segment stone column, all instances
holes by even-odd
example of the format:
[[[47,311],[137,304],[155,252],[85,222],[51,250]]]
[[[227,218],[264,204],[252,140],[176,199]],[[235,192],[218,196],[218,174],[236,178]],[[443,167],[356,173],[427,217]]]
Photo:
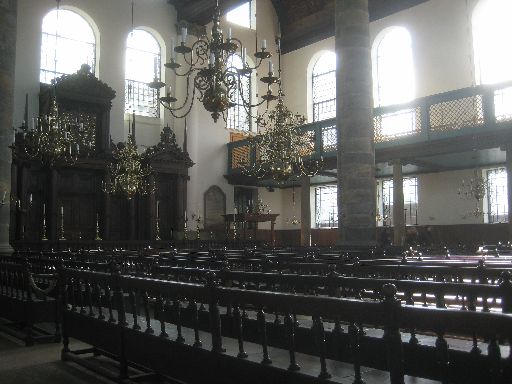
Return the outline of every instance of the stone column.
[[[394,245],[402,246],[405,242],[405,229],[404,206],[403,181],[402,166],[400,158],[393,160],[393,215],[394,237]]]
[[[508,212],[508,240],[512,242],[512,144],[508,144],[506,147],[506,161],[507,183],[507,190]]]
[[[301,222],[300,245],[303,246],[311,246],[311,218],[310,195],[310,177],[304,175],[301,179]]]
[[[338,156],[337,170],[338,176],[338,232],[337,243],[343,245],[368,245],[376,243],[375,196],[375,161],[373,119],[372,78],[370,46],[368,0],[336,0],[336,27],[335,44],[337,59],[337,76],[336,83]]]
[[[11,187],[11,152],[7,147],[12,143],[13,135],[13,113],[15,66],[16,44],[17,14],[17,0],[5,0],[0,2],[0,110],[0,192],[3,197],[3,192],[6,191],[8,197]],[[12,250],[9,244],[9,222],[10,218],[8,205],[0,206],[0,252],[8,252]]]

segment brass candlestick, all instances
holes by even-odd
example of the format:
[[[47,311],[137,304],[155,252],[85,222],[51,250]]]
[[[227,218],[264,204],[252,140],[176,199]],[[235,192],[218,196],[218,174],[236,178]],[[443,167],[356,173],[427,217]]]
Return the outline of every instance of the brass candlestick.
[[[46,213],[45,204],[43,204],[43,215],[42,220],[43,218],[42,227],[42,235],[41,239],[42,241],[46,241],[48,240],[46,232]]]
[[[64,236],[64,210],[62,205],[61,207],[61,220],[60,231],[60,235],[59,240],[66,240],[66,238]]]
[[[99,214],[97,214],[96,221],[96,231],[95,240],[97,241],[101,241],[102,239],[100,235],[99,220]]]
[[[157,217],[156,222],[156,235],[155,239],[157,240],[161,240],[160,235],[160,230],[159,223],[160,219]]]

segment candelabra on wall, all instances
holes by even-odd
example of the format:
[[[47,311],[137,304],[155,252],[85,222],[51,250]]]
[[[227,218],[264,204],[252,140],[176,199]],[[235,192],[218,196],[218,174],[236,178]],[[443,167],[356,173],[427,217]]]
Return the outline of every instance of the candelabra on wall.
[[[292,202],[293,216],[287,219],[287,224],[296,225],[302,224],[300,219],[296,217],[295,212],[296,203],[295,198],[295,187],[293,187],[292,190]]]

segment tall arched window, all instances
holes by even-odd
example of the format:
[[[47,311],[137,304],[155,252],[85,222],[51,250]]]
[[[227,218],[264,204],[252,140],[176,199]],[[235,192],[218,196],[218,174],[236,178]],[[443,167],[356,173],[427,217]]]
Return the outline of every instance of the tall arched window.
[[[475,64],[475,70],[476,82],[480,84],[489,84],[506,81],[512,79],[512,52],[505,43],[508,38],[512,35],[512,24],[510,21],[510,15],[512,15],[512,2],[509,0],[481,0],[475,9],[472,22]]]
[[[250,131],[251,127],[251,120],[247,110],[243,107],[242,95],[244,100],[250,101],[251,97],[251,79],[250,74],[246,76],[241,76],[242,96],[238,90],[233,93],[233,99],[232,101],[238,104],[228,109],[227,118],[227,128],[245,131]],[[243,63],[241,57],[235,54],[234,54],[229,57],[228,64],[228,68],[230,67],[238,69],[243,69]]]
[[[312,76],[313,121],[319,121],[335,117],[336,115],[336,55],[332,52],[326,52],[317,60],[313,68]]]
[[[472,20],[475,68],[475,76],[477,84],[492,84],[512,80],[512,52],[509,48],[506,43],[512,35],[512,24],[510,21],[510,15],[512,15],[512,1],[508,0],[481,0],[476,7],[474,11]],[[495,116],[497,121],[508,121],[512,120],[512,87],[509,86],[495,91]]]
[[[374,51],[374,72],[375,76],[374,83],[374,102],[377,107],[405,103],[413,100],[415,93],[414,66],[413,61],[412,42],[409,32],[404,27],[392,27],[385,31],[381,38],[376,41],[376,47]],[[416,118],[414,110],[406,109],[394,113],[380,116],[380,131],[377,135],[387,136],[391,135],[395,136],[410,133],[416,129]]]
[[[161,79],[161,48],[159,43],[155,37],[148,31],[141,29],[135,29],[128,35],[125,62],[125,112],[129,113],[134,112],[138,115],[153,117],[159,117],[158,90],[150,88],[147,84],[156,78]]]
[[[74,11],[61,9],[55,9],[46,14],[42,23],[41,61],[40,70],[40,82],[45,83],[49,83],[55,78],[65,74],[72,74],[79,70],[82,64],[87,64],[91,66],[91,72],[94,73],[96,64],[96,40],[94,32],[90,24],[81,16]]]

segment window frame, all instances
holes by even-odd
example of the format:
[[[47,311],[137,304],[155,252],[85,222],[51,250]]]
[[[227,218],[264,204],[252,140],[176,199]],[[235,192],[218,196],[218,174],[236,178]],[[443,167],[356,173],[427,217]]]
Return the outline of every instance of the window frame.
[[[315,202],[314,208],[315,210],[315,228],[337,228],[339,224],[338,221],[338,210],[337,189],[337,185],[324,185],[320,186],[316,186],[314,190]],[[328,221],[320,221],[319,218],[321,214],[322,206],[321,208],[322,201],[321,197],[322,191],[328,189],[332,191],[328,192],[336,197],[332,200],[335,202],[326,209],[330,208],[330,212],[328,212],[329,217]]]
[[[54,57],[58,57],[58,48],[60,40],[72,41],[78,44],[83,44],[91,46],[92,57],[87,56],[86,62],[80,64],[88,64],[91,68],[91,73],[97,75],[99,52],[99,34],[98,29],[93,20],[79,9],[64,7],[66,8],[55,8],[47,12],[41,20],[40,62],[39,65],[39,81],[43,84],[51,84],[53,80],[64,75],[68,75],[76,73],[80,68],[67,72],[58,71],[56,65],[51,69],[43,68],[43,51],[45,39],[53,39],[55,43]],[[82,19],[89,28],[94,41],[90,42],[85,39],[79,40],[66,36],[59,28],[59,24],[55,25],[55,34],[44,31],[44,20],[52,13],[57,13],[55,12],[63,13],[61,14],[71,13]],[[57,20],[62,17],[59,13]],[[47,80],[50,78],[49,82],[43,81],[43,80]]]
[[[505,166],[502,167],[492,168],[484,170],[484,179],[486,183],[486,193],[484,205],[487,209],[487,213],[484,215],[486,223],[492,224],[497,223],[508,223],[508,176]],[[502,183],[494,183],[490,180],[493,174],[495,178],[502,178]],[[491,194],[491,189],[494,184],[499,184],[496,186],[503,189],[499,192],[495,188],[493,196]],[[501,206],[503,211],[500,215],[500,209],[498,208],[495,215],[494,212],[493,206]],[[496,200],[500,200],[502,202],[495,203]],[[501,197],[496,195],[501,194]]]
[[[226,129],[244,133],[248,133],[252,132],[253,127],[253,123],[252,119],[251,110],[247,111],[243,105],[235,105],[235,106],[228,108],[226,114]],[[245,82],[246,88],[246,95],[244,96],[249,103],[252,104],[253,82],[253,76],[252,72],[247,76],[241,76],[241,80]],[[233,126],[229,126],[231,118],[230,115],[234,110],[241,111],[243,112],[234,115],[239,117],[237,119],[233,118],[235,120],[240,123],[240,117],[242,114],[246,114],[245,124],[242,125],[248,129],[243,129],[239,128],[241,124],[236,124]],[[239,63],[243,65],[242,57],[235,53],[230,55],[229,59],[235,56],[239,59]],[[241,102],[241,97],[239,93],[239,89],[237,87],[236,92],[236,99]],[[234,66],[235,69],[239,67]]]
[[[411,226],[418,225],[419,190],[418,176],[403,176],[402,187],[404,189],[404,210],[408,210],[406,214],[404,211],[405,222],[406,226]],[[379,212],[381,212],[381,218],[377,224],[378,226],[391,227],[394,225],[393,218],[393,204],[387,200],[393,201],[393,193],[394,187],[392,178],[385,178],[378,181],[376,188],[378,188],[377,195],[379,200],[378,202]],[[408,198],[411,194],[406,195],[405,190],[408,188],[404,185],[410,180],[415,180],[414,185],[414,190],[415,202]],[[414,209],[414,216],[412,213]]]
[[[336,116],[336,54],[331,51],[325,51],[318,57],[313,65],[311,72],[311,90],[312,110],[313,122],[316,122],[326,120],[332,118]],[[329,76],[331,75],[334,74],[334,96],[333,98],[317,101],[316,102],[315,95],[315,80],[319,78],[325,76]],[[319,73],[315,73],[315,69],[318,63],[321,59],[328,55],[334,57],[334,69],[327,71]],[[326,105],[333,102],[334,106],[334,111],[333,116],[319,119],[320,112],[316,113],[316,106],[321,105]]]
[[[125,62],[124,87],[125,97],[124,110],[125,114],[130,114],[135,113],[135,115],[151,119],[159,119],[162,117],[160,104],[158,98],[160,94],[160,90],[150,88],[146,82],[127,78],[128,68],[128,62],[127,58],[129,49],[135,52],[141,52],[152,55],[156,61],[156,65],[153,69],[153,74],[152,79],[156,74],[158,80],[163,82],[165,74],[162,70],[162,56],[163,48],[156,34],[142,27],[138,27],[130,31],[126,39],[125,56]],[[158,47],[158,53],[139,48],[128,47],[128,41],[135,31],[148,34],[154,41]],[[149,98],[153,106],[149,105],[144,105],[145,98]],[[133,87],[136,86],[139,91],[134,93]],[[137,99],[139,103],[135,104],[136,95],[138,95]],[[155,74],[155,68],[157,71]]]

